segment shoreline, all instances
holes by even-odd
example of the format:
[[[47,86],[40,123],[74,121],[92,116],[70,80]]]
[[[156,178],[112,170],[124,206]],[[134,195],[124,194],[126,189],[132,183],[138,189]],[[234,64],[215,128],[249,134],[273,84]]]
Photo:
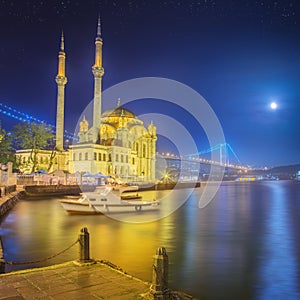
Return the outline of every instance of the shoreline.
[[[80,195],[80,193],[94,191],[96,186],[88,185],[81,185],[83,186],[77,185],[30,185],[24,186],[25,194],[28,196],[41,196],[64,195]],[[139,191],[163,190],[179,189],[192,188],[196,188],[201,187],[201,182],[180,182],[176,183],[157,183],[159,184],[151,183],[141,183],[135,184],[139,186]]]

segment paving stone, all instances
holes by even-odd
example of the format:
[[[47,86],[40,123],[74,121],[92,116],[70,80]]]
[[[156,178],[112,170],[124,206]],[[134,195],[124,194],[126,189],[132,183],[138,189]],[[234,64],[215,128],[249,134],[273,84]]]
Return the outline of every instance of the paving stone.
[[[7,286],[3,285],[3,286],[1,285],[0,295],[0,299],[6,299],[6,297],[12,297],[19,296],[19,295],[16,289],[11,286]]]
[[[122,300],[135,300],[142,299],[141,295],[147,293],[150,287],[148,283],[127,275],[111,268],[104,264],[99,263],[87,266],[77,266],[71,262],[63,264],[44,268],[21,271],[5,274],[0,274],[0,300],[64,300],[68,299],[73,300],[97,300],[101,299]]]
[[[1,299],[6,299],[9,297],[19,297],[19,299],[50,299],[55,300],[64,299],[82,299],[87,300],[102,299],[106,299],[113,296],[120,299],[127,299],[127,297],[133,298],[142,292],[144,292],[148,289],[148,285],[141,283],[138,290],[129,288],[131,284],[134,280],[123,274],[114,270],[109,267],[99,263],[89,266],[76,266],[71,262],[68,264],[64,264],[48,268],[34,269],[24,272],[17,272],[0,275]],[[133,293],[137,293],[135,296]]]

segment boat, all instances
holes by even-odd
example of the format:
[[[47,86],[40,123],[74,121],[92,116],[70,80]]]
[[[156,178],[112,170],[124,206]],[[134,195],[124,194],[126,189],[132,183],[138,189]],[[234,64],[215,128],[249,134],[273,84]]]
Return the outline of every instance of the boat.
[[[157,210],[159,207],[159,201],[157,200],[144,201],[141,195],[137,194],[138,186],[117,186],[105,185],[96,187],[95,192],[89,192],[81,193],[80,198],[76,200],[72,199],[64,199],[59,201],[67,213],[74,214],[102,214],[121,213],[125,212],[132,213],[137,213],[143,211]]]

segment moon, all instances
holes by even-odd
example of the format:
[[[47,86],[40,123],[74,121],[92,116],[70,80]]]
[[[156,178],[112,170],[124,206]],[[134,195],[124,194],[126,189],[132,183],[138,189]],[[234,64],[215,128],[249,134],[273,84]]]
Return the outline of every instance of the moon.
[[[270,107],[272,110],[276,110],[278,107],[277,103],[276,102],[272,102],[271,104],[270,102]]]

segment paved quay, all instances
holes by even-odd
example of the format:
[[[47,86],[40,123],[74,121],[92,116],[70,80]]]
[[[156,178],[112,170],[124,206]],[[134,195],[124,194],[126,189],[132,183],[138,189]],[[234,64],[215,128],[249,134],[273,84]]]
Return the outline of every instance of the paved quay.
[[[149,285],[133,277],[128,276],[101,263],[79,266],[76,265],[72,262],[62,264],[49,267],[33,269],[0,275],[0,299],[83,299],[87,300],[92,299],[139,299],[141,294],[145,294],[149,289]]]
[[[29,299],[27,300],[38,299],[64,299],[82,299],[86,300],[101,299],[170,299],[196,299],[183,293],[171,292],[167,298],[157,298],[149,293],[150,289],[150,284],[109,266],[109,263],[98,262],[91,264],[76,265],[74,261],[48,267],[25,270],[0,275],[0,299],[14,300]]]

